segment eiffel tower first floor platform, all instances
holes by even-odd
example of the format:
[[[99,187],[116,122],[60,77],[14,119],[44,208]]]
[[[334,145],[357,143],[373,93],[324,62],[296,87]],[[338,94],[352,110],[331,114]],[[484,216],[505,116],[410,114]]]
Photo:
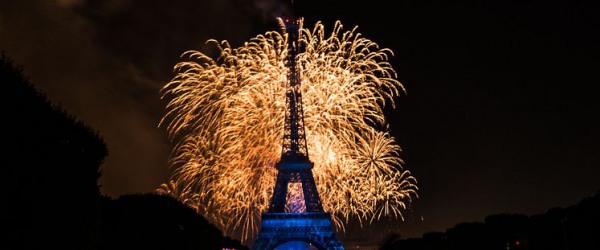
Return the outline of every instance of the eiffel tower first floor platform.
[[[253,246],[253,250],[296,249],[344,250],[343,246],[336,236],[329,213],[325,212],[307,212],[303,213],[263,213],[262,218],[262,226],[259,234]]]

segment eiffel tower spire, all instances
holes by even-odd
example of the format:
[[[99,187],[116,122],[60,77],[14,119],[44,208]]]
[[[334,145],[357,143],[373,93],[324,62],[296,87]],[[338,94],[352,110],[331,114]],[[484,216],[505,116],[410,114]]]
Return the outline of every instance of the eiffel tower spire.
[[[286,65],[288,69],[287,76],[286,93],[286,104],[282,153],[281,161],[291,161],[304,160],[308,161],[308,153],[304,123],[304,118],[302,101],[301,82],[297,59],[298,54],[303,52],[299,37],[299,28],[300,24],[298,19],[291,21],[287,18],[286,27],[286,32],[288,35],[287,44],[288,52],[286,60]]]
[[[262,214],[262,228],[252,249],[336,249],[344,249],[341,243],[337,238],[332,226],[330,214],[324,211],[319,196],[312,172],[313,164],[309,159],[304,122],[304,117],[302,105],[302,98],[300,70],[297,57],[303,50],[300,38],[301,19],[285,19],[285,30],[287,34],[287,45],[288,55],[286,59],[287,75],[287,82],[285,92],[286,100],[283,143],[281,159],[276,165],[278,173],[272,198],[267,212]]]

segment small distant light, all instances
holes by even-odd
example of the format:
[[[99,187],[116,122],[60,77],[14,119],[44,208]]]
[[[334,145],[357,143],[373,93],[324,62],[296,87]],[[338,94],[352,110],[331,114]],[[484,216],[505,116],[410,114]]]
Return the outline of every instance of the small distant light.
[[[517,246],[520,245],[520,241],[516,241],[515,243]]]

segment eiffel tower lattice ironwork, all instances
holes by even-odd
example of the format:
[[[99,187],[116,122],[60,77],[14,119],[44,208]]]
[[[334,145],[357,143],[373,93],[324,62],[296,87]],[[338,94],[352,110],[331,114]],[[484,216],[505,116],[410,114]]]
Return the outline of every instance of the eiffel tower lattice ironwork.
[[[303,49],[299,39],[300,19],[287,19],[284,24],[288,36],[287,41],[288,54],[286,60],[287,69],[286,104],[283,143],[281,159],[276,165],[278,173],[272,198],[267,212],[263,213],[261,229],[253,246],[254,250],[289,249],[344,249],[341,243],[336,236],[329,213],[324,211],[319,196],[312,172],[314,164],[309,160],[304,123],[300,74],[297,56]]]

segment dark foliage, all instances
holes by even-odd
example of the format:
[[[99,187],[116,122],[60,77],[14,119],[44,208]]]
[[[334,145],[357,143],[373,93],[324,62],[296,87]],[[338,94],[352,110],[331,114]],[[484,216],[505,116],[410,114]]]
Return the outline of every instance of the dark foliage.
[[[102,202],[103,206],[104,238],[103,249],[220,249],[225,246],[243,249],[240,243],[223,237],[220,230],[209,223],[206,219],[199,215],[190,208],[167,196],[146,194],[144,195],[131,195],[123,196],[116,200],[104,198]]]
[[[4,91],[2,110],[4,129],[2,144],[4,157],[0,176],[2,203],[0,210],[0,226],[3,232],[0,244],[0,249],[219,249],[225,247],[245,249],[239,242],[223,236],[218,229],[188,207],[168,197],[155,195],[128,195],[115,200],[101,196],[97,182],[100,175],[100,166],[107,153],[105,144],[96,131],[92,130],[57,106],[53,105],[29,83],[20,70],[14,66],[3,54],[0,59],[0,83]]]
[[[2,192],[7,206],[2,206],[2,225],[9,228],[8,239],[0,244],[6,244],[25,249],[40,249],[49,246],[61,246],[65,248],[88,248],[94,245],[97,228],[99,188],[96,182],[100,176],[100,165],[107,153],[106,146],[97,133],[56,106],[51,105],[45,96],[36,91],[23,75],[20,69],[15,68],[4,55],[0,59],[0,83],[4,93],[3,98],[2,113],[4,129],[2,144],[4,154],[2,168]]]
[[[564,209],[558,208],[550,209],[547,213],[528,217],[524,215],[512,214],[503,214],[488,216],[483,223],[478,222],[472,223],[461,223],[443,233],[439,232],[425,233],[422,238],[414,239],[402,239],[397,235],[388,238],[383,244],[382,249],[423,250],[477,250],[481,249],[498,250],[514,249],[529,250],[560,250],[567,249],[571,250],[600,249],[600,199],[600,191],[594,196],[583,200],[578,204]]]

